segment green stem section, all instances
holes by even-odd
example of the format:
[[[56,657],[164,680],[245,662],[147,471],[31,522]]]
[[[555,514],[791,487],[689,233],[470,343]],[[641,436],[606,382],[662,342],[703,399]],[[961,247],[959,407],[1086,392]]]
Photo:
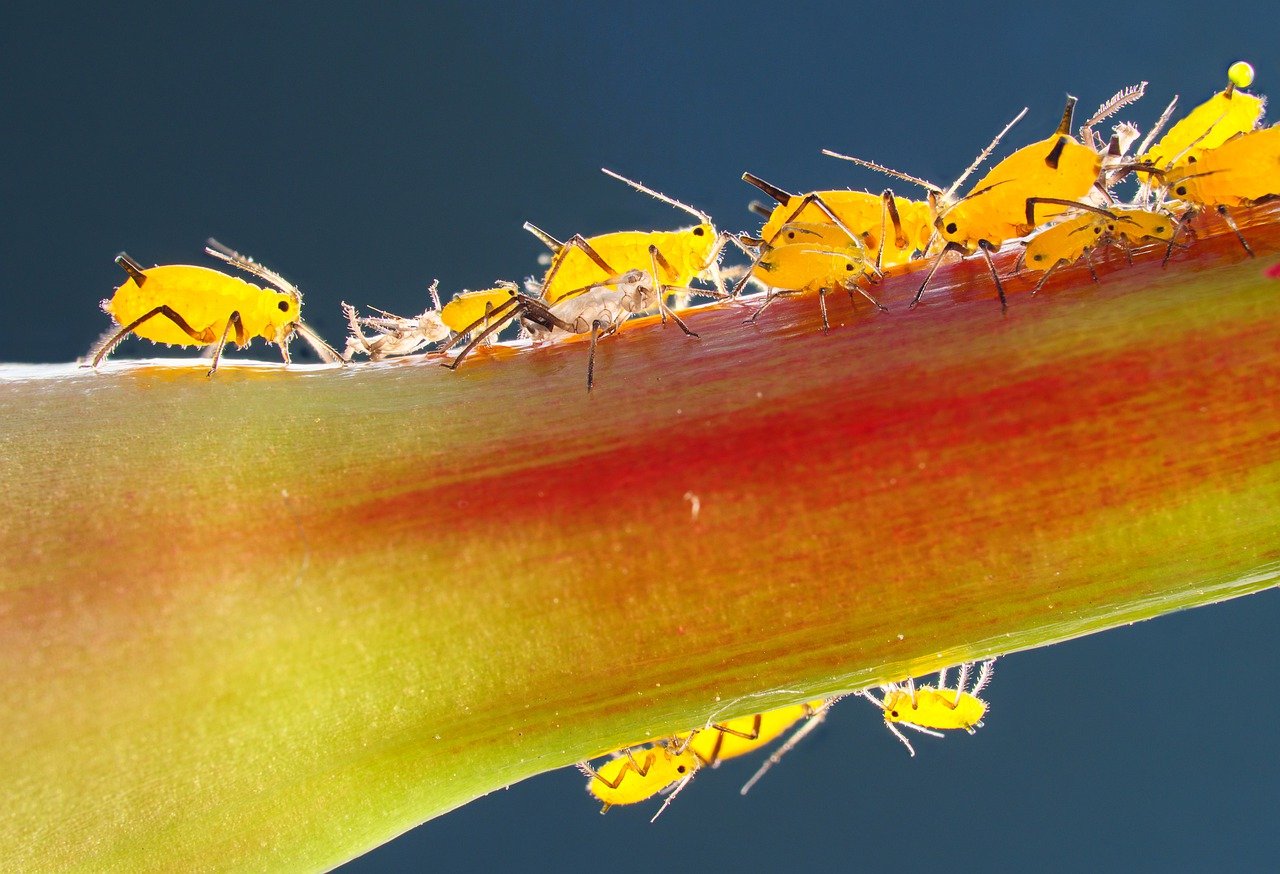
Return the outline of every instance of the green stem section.
[[[1161,254],[1098,260],[1101,284],[1072,269],[1032,297],[1035,276],[1013,279],[1005,317],[980,259],[944,267],[921,307],[906,310],[921,274],[892,276],[876,289],[889,314],[832,298],[833,330],[824,336],[813,298],[782,299],[747,328],[744,307],[722,306],[689,314],[698,341],[649,319],[600,345],[595,392],[585,392],[586,344],[482,352],[454,374],[427,358],[326,371],[227,365],[211,380],[202,367],[116,364],[97,374],[66,368],[0,368],[0,701],[0,840],[18,869],[317,868],[336,864],[487,791],[643,738],[754,711],[1060,640],[1271,586],[1280,569],[1280,293],[1231,236],[1202,223],[1196,247],[1162,271]],[[1280,250],[1280,229],[1265,212],[1240,219],[1258,253]]]

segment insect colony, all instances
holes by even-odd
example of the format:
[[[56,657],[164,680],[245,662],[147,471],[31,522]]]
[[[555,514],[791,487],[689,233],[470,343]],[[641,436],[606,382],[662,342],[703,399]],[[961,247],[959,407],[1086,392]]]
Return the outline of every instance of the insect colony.
[[[1262,127],[1265,99],[1242,90],[1252,83],[1253,68],[1241,61],[1229,67],[1227,86],[1172,125],[1176,96],[1140,143],[1137,126],[1120,122],[1106,141],[1093,128],[1144,95],[1145,82],[1108,99],[1074,136],[1071,128],[1076,99],[1069,97],[1057,129],[998,162],[962,195],[960,189],[1028,110],[1023,109],[948,188],[866,159],[823,151],[923,189],[919,201],[885,191],[824,190],[793,194],[748,172],[742,178],[776,202],[774,206],[751,205],[766,220],[757,234],[718,231],[709,215],[607,169],[605,173],[696,218],[697,224],[670,231],[624,231],[560,240],[529,222],[524,227],[550,249],[550,263],[540,282],[499,282],[491,289],[459,292],[443,305],[433,282],[431,307],[410,319],[378,310],[366,316],[343,304],[350,335],[340,354],[302,322],[300,291],[276,272],[210,239],[205,252],[265,282],[264,288],[207,268],[180,264],[145,268],[123,253],[115,259],[129,277],[103,305],[116,323],[91,350],[88,363],[97,367],[127,335],[209,351],[213,375],[229,340],[242,347],[257,336],[278,346],[287,365],[291,336],[298,333],[326,363],[348,363],[361,354],[372,361],[433,349],[442,354],[462,346],[446,366],[455,369],[476,349],[513,325],[537,345],[588,335],[587,388],[593,387],[596,344],[634,315],[656,313],[696,338],[678,311],[690,295],[752,304],[751,323],[781,294],[816,295],[825,331],[829,328],[826,296],[840,291],[884,311],[872,291],[887,270],[929,265],[911,305],[917,305],[948,252],[984,259],[1002,309],[1008,300],[991,255],[1007,245],[1019,249],[1014,274],[1040,274],[1032,293],[1040,291],[1055,270],[1084,259],[1096,281],[1091,255],[1112,246],[1126,253],[1146,245],[1164,246],[1166,262],[1175,247],[1189,246],[1188,222],[1196,213],[1211,212],[1232,229],[1248,256],[1254,255],[1230,211],[1280,197],[1280,126]],[[668,795],[660,813],[698,771],[762,748],[802,723],[744,786],[743,793],[821,722],[837,699],[831,697],[719,722],[621,748],[599,766],[579,763],[603,809]],[[962,665],[954,687],[943,670],[935,685],[916,686],[912,679],[857,693],[881,709],[887,727],[915,754],[899,725],[929,734],[979,727],[988,705],[978,696],[992,676],[992,661],[986,661],[970,686],[971,665]],[[749,259],[729,288],[719,260],[730,244]],[[1138,182],[1135,195],[1123,202],[1113,190],[1131,176]],[[762,293],[745,295],[753,283]]]

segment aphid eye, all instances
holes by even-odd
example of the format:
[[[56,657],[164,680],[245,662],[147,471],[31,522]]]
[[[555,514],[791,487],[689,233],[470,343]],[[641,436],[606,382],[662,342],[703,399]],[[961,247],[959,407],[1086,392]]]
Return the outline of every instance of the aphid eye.
[[[677,773],[683,774],[686,770],[686,766],[682,765],[681,765],[677,767]]]
[[[958,227],[956,223],[952,222],[947,224],[945,229],[947,233],[954,233],[957,231]]]
[[[854,265],[852,264],[846,263],[846,271],[853,271],[854,269]]]
[[[281,312],[289,312],[289,303],[283,300],[278,302],[278,307]]]
[[[1155,233],[1160,233],[1164,232],[1165,228],[1165,226],[1159,226],[1155,228]]]
[[[895,718],[896,718],[900,715],[896,709],[891,711],[890,710],[890,715]]]
[[[1184,196],[1187,192],[1186,186],[1180,186],[1176,189],[1176,193],[1180,196]]]
[[[704,228],[700,227],[696,227],[694,230],[694,235],[700,236],[704,236],[705,232]]]
[[[795,231],[788,232],[788,239],[794,239],[795,237],[795,233]]]
[[[1038,262],[1039,261],[1043,260],[1044,255],[1038,254],[1033,256],[1033,260]]]
[[[1096,234],[1100,234],[1103,230],[1099,227],[1094,227],[1092,231]],[[1113,230],[1115,226],[1109,226],[1109,230]]]

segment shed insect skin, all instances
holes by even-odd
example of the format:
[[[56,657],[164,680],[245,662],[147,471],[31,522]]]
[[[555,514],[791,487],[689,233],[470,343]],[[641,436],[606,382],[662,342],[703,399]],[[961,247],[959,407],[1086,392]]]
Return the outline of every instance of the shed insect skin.
[[[428,345],[439,343],[449,347],[475,325],[485,329],[490,326],[486,317],[517,294],[518,288],[513,282],[499,281],[492,289],[464,290],[453,296],[448,303],[441,306],[437,282],[433,282],[429,290],[433,305],[418,316],[407,318],[378,310],[379,316],[357,317],[354,308],[344,302],[342,307],[351,331],[343,358],[348,361],[357,353],[367,354],[373,362],[388,357],[413,354]],[[511,316],[497,324],[497,332],[511,322]],[[370,337],[364,334],[362,328],[372,328],[376,333]]]
[[[241,348],[256,336],[279,346],[285,365],[292,363],[287,346],[294,333],[301,335],[325,363],[341,363],[341,356],[300,319],[302,296],[297,287],[253,259],[228,248],[210,238],[206,244],[206,253],[261,279],[273,287],[260,287],[236,277],[203,267],[191,265],[167,265],[144,268],[123,251],[114,259],[129,277],[101,307],[122,327],[106,333],[90,351],[90,366],[96,368],[130,333],[163,344],[212,348],[210,377],[217,371],[226,342],[233,341]]]

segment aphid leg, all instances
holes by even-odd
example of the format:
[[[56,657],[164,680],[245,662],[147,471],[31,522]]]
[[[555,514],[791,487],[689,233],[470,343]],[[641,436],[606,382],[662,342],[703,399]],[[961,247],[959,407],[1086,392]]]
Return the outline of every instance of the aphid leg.
[[[291,334],[281,338],[279,343],[277,344],[282,356],[282,360],[286,367],[292,366],[291,356],[289,350],[288,343],[291,338]]]
[[[343,356],[344,360],[349,361],[357,351],[363,351],[366,355],[371,353],[369,339],[363,333],[354,307],[344,301],[340,303],[342,311],[348,321],[350,333]]]
[[[748,319],[744,320],[743,324],[754,324],[760,315],[777,299],[781,297],[790,295],[796,293],[791,290],[786,290],[769,288],[766,294],[766,298],[763,304],[756,309]]]
[[[432,301],[433,309],[439,312],[442,308],[441,300],[438,289],[438,279],[434,279],[428,289]]]
[[[955,709],[960,702],[963,693],[968,682],[971,668],[971,664],[966,662],[960,666],[955,691],[956,693],[954,702],[948,703],[945,696],[940,696],[943,703],[950,709]],[[941,693],[945,687],[940,683],[938,688]]]
[[[949,673],[949,668],[944,668],[939,671],[937,683],[937,689],[943,689],[947,687],[947,681]]]
[[[910,677],[906,679],[904,684],[908,692],[911,703],[912,709],[917,709],[918,707],[916,686],[915,685],[914,678]]]
[[[752,730],[746,732],[735,729],[728,726],[717,723],[710,727],[722,733],[721,734],[729,734],[750,741],[754,741],[759,738],[762,722],[762,714],[753,714]]]
[[[94,348],[90,350],[93,356],[90,366],[96,368],[107,355],[138,327],[152,318],[161,315],[169,319],[198,343],[208,344],[211,340],[207,335],[196,332],[183,317],[167,305],[162,305],[156,307],[112,334],[106,334]]]
[[[823,722],[828,714],[830,705],[836,700],[832,699],[821,708],[815,711],[804,724],[791,735],[786,742],[773,753],[768,758],[748,781],[740,789],[740,795],[746,795],[755,784],[775,765],[788,753]]]
[[[543,283],[544,292],[551,287],[554,279],[570,250],[576,248],[582,251],[589,258],[609,277],[617,275],[619,271],[614,270],[590,244],[579,234],[575,234],[566,241],[556,253],[553,259],[551,267]]]
[[[1186,210],[1181,217],[1175,230],[1167,246],[1165,255],[1162,261],[1162,269],[1165,269],[1175,246],[1175,242],[1180,231],[1184,226],[1188,226],[1192,218],[1197,214],[1198,210],[1194,207]]]
[[[1116,219],[1115,215],[1106,209],[1089,204],[1066,199],[1041,197],[1028,197],[1025,204],[1027,225],[1033,230],[1037,225],[1034,212],[1036,204],[1046,204],[1057,205],[1096,213],[1109,218]]]
[[[831,207],[816,193],[811,193],[802,198],[799,205],[782,225],[792,224],[808,205],[812,205],[824,214],[832,224],[848,237],[852,244],[862,247],[863,243],[861,238],[857,235],[839,218]],[[874,269],[877,276],[881,275],[877,264]]]
[[[971,695],[976,696],[990,683],[994,672],[994,663],[996,659],[993,658],[984,660],[980,663],[978,676],[970,692]]]
[[[1082,254],[1087,265],[1092,279],[1095,283],[1099,281],[1094,265],[1092,261],[1091,253],[1086,249]],[[1128,252],[1127,246],[1125,251]],[[1132,262],[1130,258],[1130,265]]]
[[[1001,306],[1003,312],[1007,311],[1007,301],[1003,287],[991,257],[990,250],[990,245],[985,241],[979,241],[978,248],[985,260],[995,283]]]
[[[456,370],[462,362],[484,339],[497,330],[508,314],[514,315],[518,311],[526,307],[531,299],[521,295],[517,295],[496,308],[495,313],[503,313],[503,319],[493,324],[489,324],[479,331],[455,358],[452,362],[442,362],[441,366],[447,367],[452,370]],[[458,334],[464,336],[474,331],[489,319],[489,313],[487,312]]]
[[[594,376],[594,366],[597,342],[601,326],[601,321],[597,319],[592,322],[590,337],[589,356],[587,370],[587,392],[592,391]]]
[[[1215,208],[1218,213],[1235,234],[1249,257],[1255,257],[1255,254],[1243,236],[1235,222],[1231,217],[1226,206],[1220,204]]]
[[[819,299],[822,327],[824,334],[829,332],[829,327],[828,313],[826,301],[826,296],[829,290],[824,286],[819,288]]]
[[[915,757],[915,751],[907,737],[899,730],[895,724],[886,720],[885,725],[904,745],[908,750],[910,756]]]
[[[960,244],[953,242],[948,242],[935,258],[934,262],[924,280],[921,284],[909,307],[913,309],[918,305],[927,286],[935,274],[947,252],[954,251],[964,254],[965,250]]]
[[[1051,265],[1046,271],[1031,293],[1033,295],[1039,292],[1045,284],[1054,270],[1064,262],[1061,258],[1055,264]]]
[[[230,316],[213,353],[211,367],[207,375],[212,376],[217,370],[223,350],[227,342],[233,323],[236,329],[235,338],[238,347],[242,347],[245,342],[245,330],[239,312],[234,310]]]
[[[691,330],[679,316],[667,306],[664,299],[669,289],[674,287],[661,282],[658,270],[659,265],[666,269],[669,274],[675,274],[675,270],[661,252],[656,245],[650,243],[649,250],[654,280],[657,285],[656,291],[659,310],[662,323],[666,324],[666,316],[669,314],[686,335],[695,338],[700,337],[697,333]]]

